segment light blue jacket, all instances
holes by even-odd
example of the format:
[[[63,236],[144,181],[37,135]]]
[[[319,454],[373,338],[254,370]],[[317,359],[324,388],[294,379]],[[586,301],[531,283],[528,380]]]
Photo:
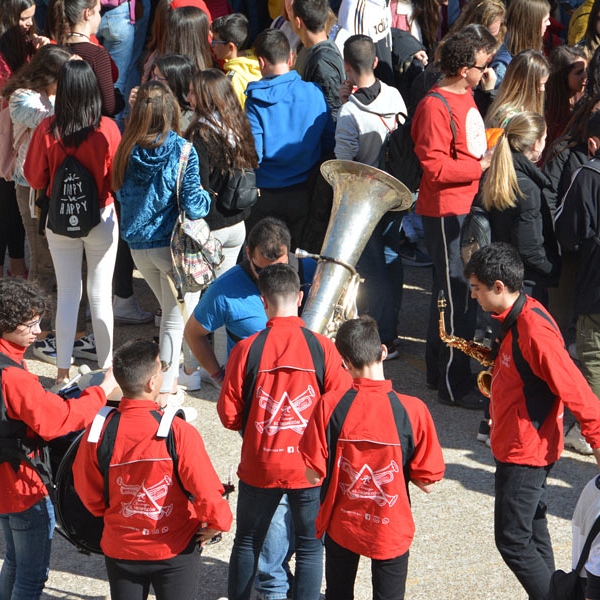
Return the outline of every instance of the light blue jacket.
[[[176,183],[181,152],[185,140],[171,131],[162,145],[156,148],[143,148],[136,145],[131,153],[122,188],[116,192],[121,206],[120,228],[122,237],[132,249],[159,248],[169,246],[172,231],[177,218]],[[180,193],[180,205],[190,220],[206,216],[209,211],[211,199],[207,191],[202,188],[199,173],[199,161],[196,151],[192,146]]]

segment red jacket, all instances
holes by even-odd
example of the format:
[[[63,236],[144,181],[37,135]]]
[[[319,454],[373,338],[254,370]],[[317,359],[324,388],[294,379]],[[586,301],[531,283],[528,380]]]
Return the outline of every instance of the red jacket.
[[[600,402],[591,390],[585,379],[568,354],[557,325],[542,305],[529,296],[514,325],[503,338],[493,369],[490,410],[492,422],[490,439],[492,451],[496,459],[502,462],[535,466],[545,466],[553,463],[559,458],[563,448],[563,430],[564,402],[573,413],[581,425],[582,434],[594,449],[600,447]],[[508,314],[509,309],[495,318],[502,322]]]
[[[88,169],[93,176],[97,186],[99,203],[100,208],[112,204],[114,200],[111,189],[113,160],[121,137],[118,127],[114,121],[107,117],[102,117],[99,128],[91,133],[77,148],[73,155]],[[53,117],[48,117],[36,128],[33,134],[24,165],[24,175],[33,189],[45,189],[50,197],[56,171],[65,158],[65,154],[62,144],[57,141],[49,130],[50,123]],[[70,154],[74,149],[68,148]]]
[[[311,487],[305,477],[305,466],[298,449],[300,439],[320,395],[315,369],[309,349],[301,330],[305,323],[298,317],[278,317],[267,321],[267,328],[271,328],[263,350],[243,440],[238,476],[244,482],[255,487],[297,489]],[[237,343],[228,360],[225,377],[217,406],[219,416],[225,428],[237,431],[242,429],[244,406],[242,391],[249,349],[258,333]],[[351,381],[347,372],[343,370],[341,358],[332,341],[318,334],[314,334],[323,347],[325,358],[324,390],[329,391],[347,389]]]
[[[329,451],[326,433],[331,415],[344,394],[338,392],[325,394],[315,409],[300,444],[300,449],[306,465],[322,476],[329,475],[330,479],[328,490],[316,520],[317,538],[326,532],[341,546],[354,552],[371,558],[385,560],[402,555],[409,549],[415,530],[403,468],[403,454],[388,394],[392,389],[392,382],[358,378],[353,381],[353,388],[358,391],[340,431],[334,473],[327,474]],[[442,451],[430,413],[422,401],[414,397],[396,394],[407,413],[412,431],[407,431],[414,443],[414,451],[408,465],[408,478],[431,483],[442,479],[445,469]]]
[[[0,351],[15,361],[24,365],[25,370],[15,367],[7,367],[2,370],[1,380],[2,390],[8,417],[25,422],[29,428],[31,438],[35,433],[47,441],[84,428],[91,422],[98,411],[106,402],[105,392],[99,387],[91,387],[86,389],[79,398],[65,401],[60,396],[44,390],[36,375],[29,372],[23,359],[25,348],[0,338]],[[28,509],[42,498],[48,495],[46,488],[36,471],[26,463],[22,462],[17,473],[9,463],[0,463],[0,514],[16,513]]]
[[[101,549],[109,557],[122,560],[164,560],[180,554],[188,545],[202,523],[221,531],[228,531],[232,521],[232,514],[226,499],[222,497],[224,490],[208,456],[202,438],[193,426],[178,418],[173,421],[172,426],[179,464],[178,471],[182,484],[195,498],[191,504],[178,483],[164,439],[157,438],[158,423],[150,413],[158,408],[154,401],[124,399],[119,404],[121,415],[109,469],[109,508],[105,505],[104,478],[99,469],[97,455],[97,443],[88,442],[86,432],[79,447],[73,466],[75,488],[85,506],[95,515],[104,517],[104,529],[101,541]]]
[[[453,159],[451,152],[452,136],[449,111],[440,99],[433,96],[425,96],[418,104],[413,121],[411,131],[414,142],[414,149],[420,161],[423,171],[416,208],[418,214],[433,217],[468,214],[482,175],[482,170],[479,160],[486,151],[487,145],[483,121],[474,101],[471,89],[462,95],[448,92],[434,85],[432,90],[442,95],[451,107],[456,128],[456,146],[457,160]]]

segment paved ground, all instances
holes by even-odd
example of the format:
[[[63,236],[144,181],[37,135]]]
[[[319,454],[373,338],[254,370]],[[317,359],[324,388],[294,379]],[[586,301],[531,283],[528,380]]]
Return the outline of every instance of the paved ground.
[[[430,269],[406,268],[405,273],[406,284],[400,323],[401,359],[386,363],[386,372],[397,390],[421,397],[429,406],[436,423],[447,465],[446,477],[428,497],[413,486],[411,492],[417,528],[416,537],[411,550],[406,597],[413,600],[463,600],[468,599],[523,600],[527,597],[498,555],[493,542],[493,462],[489,449],[474,439],[481,416],[475,412],[443,406],[437,403],[435,393],[425,389],[424,358],[424,334],[429,297]],[[550,495],[549,518],[558,568],[567,569],[570,563],[570,517],[579,493],[587,481],[598,472],[594,460],[566,451],[552,473],[549,483]],[[102,600],[109,595],[102,557],[81,555],[67,542],[57,536],[54,543],[50,577],[43,598]],[[225,481],[231,468],[237,466],[240,444],[239,435],[222,429],[215,411],[216,392],[211,385],[187,397],[187,404],[198,409],[198,418],[195,424],[201,433],[218,472]],[[226,595],[227,565],[233,537],[232,533],[224,535],[222,543],[206,548],[203,559],[203,579],[198,599],[213,600]],[[142,327],[125,326],[116,328],[116,344],[137,336],[150,337],[158,331],[149,325]],[[371,599],[368,561],[362,561],[357,581],[356,600]],[[144,283],[137,280],[140,299],[148,310],[156,306]],[[28,363],[36,373],[50,377],[55,374],[51,366],[32,360]],[[236,493],[229,500],[235,511]],[[0,541],[0,557],[5,551]]]

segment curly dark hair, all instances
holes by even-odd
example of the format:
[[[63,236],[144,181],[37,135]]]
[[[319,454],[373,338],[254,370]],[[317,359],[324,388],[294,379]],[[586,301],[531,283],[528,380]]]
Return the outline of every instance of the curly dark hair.
[[[475,24],[471,24],[462,29],[461,31],[446,38],[440,46],[440,69],[445,76],[449,77],[457,75],[462,67],[472,67],[475,63],[475,57],[478,52],[483,51],[488,53],[492,53],[497,44],[496,40],[486,28],[480,25]]]
[[[34,284],[19,278],[2,278],[0,281],[0,334],[13,332],[21,324],[31,320],[38,316],[43,316],[47,307],[47,303],[40,289]]]

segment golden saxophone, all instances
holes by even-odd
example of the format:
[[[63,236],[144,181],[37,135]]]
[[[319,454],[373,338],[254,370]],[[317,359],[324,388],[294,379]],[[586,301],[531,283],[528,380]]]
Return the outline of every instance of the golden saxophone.
[[[437,303],[439,311],[439,334],[440,338],[446,345],[456,348],[477,361],[488,369],[479,372],[477,379],[477,384],[479,389],[482,394],[489,398],[491,390],[491,368],[495,362],[491,356],[491,349],[480,343],[473,341],[468,341],[462,338],[447,334],[445,327],[445,320],[444,316],[447,303],[445,297],[444,291],[440,290]]]

